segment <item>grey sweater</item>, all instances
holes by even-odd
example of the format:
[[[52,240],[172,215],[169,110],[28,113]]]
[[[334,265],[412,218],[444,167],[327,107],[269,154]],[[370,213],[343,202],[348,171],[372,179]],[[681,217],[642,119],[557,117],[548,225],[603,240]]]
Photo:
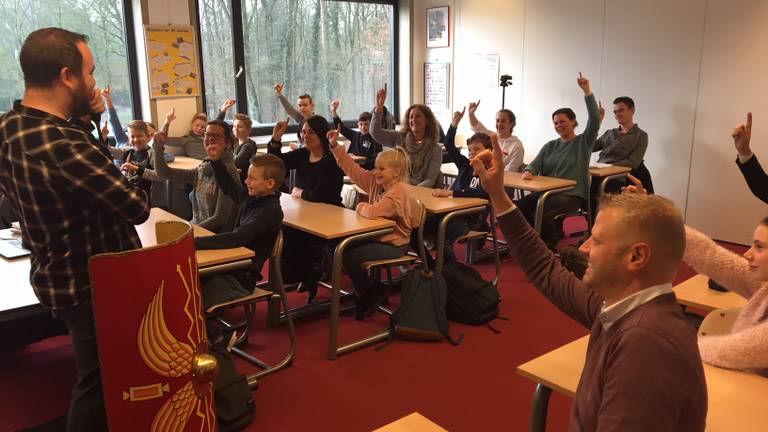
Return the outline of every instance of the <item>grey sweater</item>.
[[[628,167],[635,169],[642,163],[648,146],[648,135],[635,124],[627,133],[621,133],[620,128],[617,128],[608,130],[596,140],[592,152],[600,151],[598,162]]]
[[[237,204],[218,187],[210,160],[206,158],[196,169],[182,169],[169,167],[163,157],[163,146],[156,143],[153,147],[155,171],[159,177],[175,182],[192,184],[193,190],[191,196],[191,201],[193,218],[191,222],[216,233],[227,232],[232,230],[238,211]],[[233,155],[227,151],[222,157],[222,161],[237,184],[240,181],[234,163]]]
[[[413,185],[434,188],[438,183],[442,160],[442,149],[438,143],[429,143],[425,138],[424,145],[431,145],[431,151],[427,153],[425,162],[418,170],[414,170],[412,166],[410,167],[409,178],[409,183]],[[406,137],[403,133],[393,130],[388,130],[381,127],[381,112],[374,111],[370,129],[370,135],[379,143],[384,146],[393,148],[399,146],[404,146],[404,142]]]

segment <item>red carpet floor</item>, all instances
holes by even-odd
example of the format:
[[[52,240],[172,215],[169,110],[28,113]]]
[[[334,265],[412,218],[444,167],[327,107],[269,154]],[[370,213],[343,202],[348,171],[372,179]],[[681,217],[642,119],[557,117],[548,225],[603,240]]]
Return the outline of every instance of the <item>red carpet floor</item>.
[[[262,379],[254,395],[257,406],[255,419],[248,431],[369,431],[416,411],[451,431],[527,431],[534,384],[516,375],[516,366],[584,335],[588,332],[558,311],[531,286],[512,259],[503,261],[500,289],[502,297],[501,312],[509,321],[496,320],[494,324],[502,333],[497,335],[487,328],[452,324],[451,333],[464,333],[466,339],[456,348],[446,343],[419,343],[396,341],[380,352],[368,348],[343,356],[334,362],[326,360],[328,319],[320,317],[297,322],[298,350],[293,367]],[[31,427],[62,415],[66,412],[70,389],[74,381],[73,355],[66,335],[45,340],[0,356],[0,431]],[[284,330],[265,328],[262,314],[257,317],[257,328],[251,336],[247,350],[268,362],[278,360],[288,345]],[[387,326],[385,315],[377,315],[362,324],[351,317],[342,317],[341,342],[370,334]],[[566,429],[571,400],[555,393],[550,402],[549,431]],[[493,276],[492,260],[476,265],[487,279]],[[245,374],[255,371],[255,367],[237,360],[238,369]],[[301,304],[304,294],[289,293],[292,304]],[[694,273],[684,267],[678,276],[680,282]],[[317,298],[328,295],[322,290]]]

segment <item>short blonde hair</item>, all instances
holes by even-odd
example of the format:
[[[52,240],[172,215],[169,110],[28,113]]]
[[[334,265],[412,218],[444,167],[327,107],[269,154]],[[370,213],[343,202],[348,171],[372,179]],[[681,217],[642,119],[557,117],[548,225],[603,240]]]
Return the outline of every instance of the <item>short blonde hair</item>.
[[[273,190],[279,189],[283,182],[285,177],[285,165],[282,159],[272,154],[256,153],[249,161],[251,166],[255,167],[263,167],[263,176],[266,180],[271,179],[275,181],[275,185]]]
[[[399,170],[398,181],[407,181],[409,170],[409,158],[403,147],[397,147],[393,149],[381,151],[376,158],[376,162],[390,166]]]
[[[207,115],[204,113],[196,113],[192,118],[190,122],[190,124],[196,121],[197,120],[201,120],[207,123],[208,121]]]
[[[678,207],[669,199],[656,195],[626,193],[606,195],[600,202],[600,211],[611,209],[616,209],[620,211],[617,222],[624,231],[628,241],[641,241],[649,244],[652,251],[651,264],[652,268],[675,271],[681,263],[685,249],[685,229],[682,214]]]

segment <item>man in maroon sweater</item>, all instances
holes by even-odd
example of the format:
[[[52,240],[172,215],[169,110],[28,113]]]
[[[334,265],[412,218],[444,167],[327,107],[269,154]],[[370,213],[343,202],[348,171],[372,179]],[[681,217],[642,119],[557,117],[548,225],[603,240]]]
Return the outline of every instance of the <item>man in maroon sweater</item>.
[[[682,258],[685,246],[684,226],[681,214],[671,201],[654,195],[628,194],[612,196],[603,202],[590,238],[580,249],[590,256],[583,282],[563,267],[531,228],[504,190],[502,154],[494,133],[492,153],[487,151],[473,159],[472,163],[492,201],[499,222],[514,256],[536,288],[561,310],[591,331],[583,372],[577,389],[570,422],[570,431],[704,431],[707,408],[707,390],[694,328],[685,319],[673,293],[671,284]],[[484,162],[492,165],[485,170]]]

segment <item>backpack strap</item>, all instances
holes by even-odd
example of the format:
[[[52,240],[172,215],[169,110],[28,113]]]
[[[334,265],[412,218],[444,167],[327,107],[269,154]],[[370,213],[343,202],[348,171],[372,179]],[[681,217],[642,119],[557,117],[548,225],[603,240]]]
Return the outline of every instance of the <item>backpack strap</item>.
[[[433,305],[435,316],[438,321],[439,332],[448,340],[451,345],[456,346],[463,342],[464,335],[462,332],[456,340],[452,338],[449,332],[447,318],[445,314],[445,308],[441,309],[439,306],[440,302],[438,296],[437,289],[431,289],[431,293],[433,300]],[[434,283],[439,283],[439,279],[433,279]]]

